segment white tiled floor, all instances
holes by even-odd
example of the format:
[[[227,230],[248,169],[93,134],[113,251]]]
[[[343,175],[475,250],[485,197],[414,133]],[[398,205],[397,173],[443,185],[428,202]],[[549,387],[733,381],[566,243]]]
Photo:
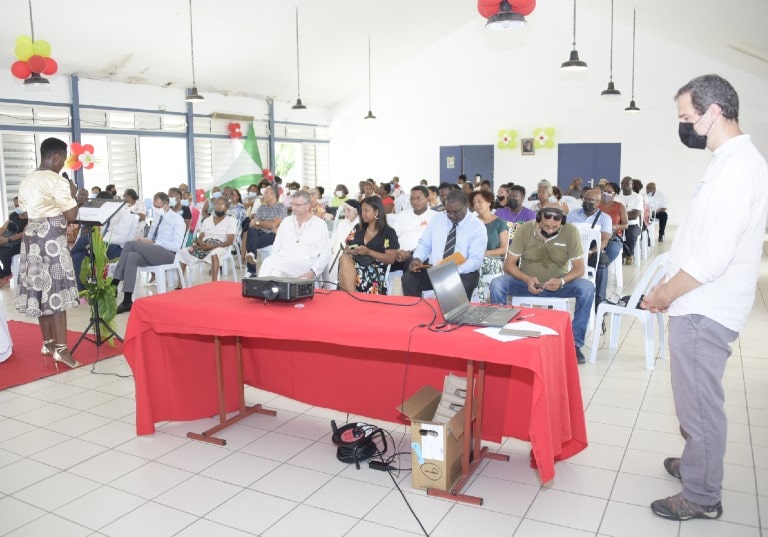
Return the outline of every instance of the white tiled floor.
[[[90,366],[0,392],[0,536],[178,536],[185,537],[308,536],[399,537],[422,533],[388,475],[339,463],[329,439],[329,419],[344,420],[347,415],[250,389],[248,399],[279,410],[277,417],[252,416],[223,433],[229,444],[219,447],[187,440],[186,431],[205,429],[213,420],[161,424],[156,435],[136,438],[132,379],[92,374]],[[678,492],[680,484],[662,469],[663,457],[678,454],[683,444],[677,430],[667,362],[657,360],[655,372],[645,371],[640,328],[623,322],[620,348],[614,358],[602,349],[595,364],[580,366],[590,446],[577,456],[556,465],[556,478],[542,487],[528,462],[528,444],[511,438],[491,447],[510,455],[510,462],[487,462],[472,479],[467,492],[486,497],[483,506],[465,505],[431,497],[410,488],[410,476],[404,472],[398,478],[406,497],[429,534],[438,537],[462,536],[569,537],[697,536],[768,537],[768,256],[764,256],[758,294],[748,325],[735,345],[725,375],[729,436],[723,497],[724,513],[719,521],[670,522],[655,517],[647,506],[652,500]],[[122,356],[97,363],[98,373],[131,373]],[[0,291],[7,318],[22,320],[13,310],[13,288]],[[69,314],[70,329],[82,330],[89,311],[84,307]],[[643,267],[624,267],[625,289],[631,289]],[[389,423],[388,427],[400,441],[404,426]],[[119,317],[120,333],[124,331],[126,316]]]

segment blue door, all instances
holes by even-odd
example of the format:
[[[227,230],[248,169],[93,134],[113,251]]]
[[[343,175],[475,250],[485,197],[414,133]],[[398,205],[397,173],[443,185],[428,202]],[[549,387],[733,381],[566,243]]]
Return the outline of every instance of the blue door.
[[[462,172],[462,165],[461,146],[440,146],[440,183],[446,182],[449,183],[456,183],[457,178]]]
[[[494,145],[466,145],[464,146],[440,146],[440,182],[456,183],[459,175],[464,173],[471,182],[474,176],[479,173],[483,178],[493,181],[494,159]]]
[[[605,178],[612,182],[619,182],[621,159],[621,143],[579,143],[567,144],[559,143],[558,148],[558,177],[557,184],[565,193],[575,177],[581,177],[584,181],[585,186],[589,185],[591,180],[596,186],[600,178]]]

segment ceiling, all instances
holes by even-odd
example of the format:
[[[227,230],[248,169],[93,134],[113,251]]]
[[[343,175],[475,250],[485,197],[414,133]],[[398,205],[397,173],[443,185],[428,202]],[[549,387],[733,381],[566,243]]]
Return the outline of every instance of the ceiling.
[[[200,91],[273,98],[283,102],[294,102],[297,94],[295,8],[300,9],[301,91],[304,102],[313,106],[329,107],[367,88],[367,38],[371,33],[373,73],[385,73],[432,44],[469,23],[484,24],[472,0],[193,0],[194,47],[197,85]],[[85,78],[185,88],[192,86],[188,0],[74,0],[32,0],[35,38],[50,41],[62,74],[76,73]],[[768,19],[768,0],[737,0],[725,3],[713,0],[641,0],[638,10],[642,10],[643,30],[768,80],[768,42],[763,22]],[[30,34],[28,0],[3,0],[3,15],[0,19],[0,65],[11,66],[16,36]],[[609,0],[582,0],[577,6],[601,17],[610,15]],[[631,24],[631,1],[616,0],[617,23]],[[568,21],[572,13],[570,0],[540,0],[553,3]],[[533,11],[526,31],[546,25]]]

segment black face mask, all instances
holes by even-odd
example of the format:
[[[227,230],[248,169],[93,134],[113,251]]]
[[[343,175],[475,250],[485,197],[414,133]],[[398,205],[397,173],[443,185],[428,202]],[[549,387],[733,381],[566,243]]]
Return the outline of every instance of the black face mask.
[[[519,206],[519,201],[515,198],[510,198],[508,202],[508,204],[509,208],[513,210],[518,208]]]
[[[592,202],[585,201],[582,203],[582,207],[585,212],[585,213],[590,214],[594,211],[596,207],[594,203]]]
[[[218,217],[223,217],[226,215],[226,211],[215,211],[214,214]]]
[[[543,228],[540,228],[540,232],[542,236],[548,239],[553,237],[559,233],[559,229],[551,233],[546,232]]]
[[[707,142],[707,136],[697,134],[694,129],[694,123],[680,122],[678,131],[681,142],[686,146],[693,149],[705,149]]]

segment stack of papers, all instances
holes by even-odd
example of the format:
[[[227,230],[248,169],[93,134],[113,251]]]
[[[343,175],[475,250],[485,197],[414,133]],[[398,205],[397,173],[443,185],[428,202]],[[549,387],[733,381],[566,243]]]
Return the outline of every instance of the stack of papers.
[[[548,327],[527,321],[522,321],[516,322],[512,321],[501,328],[495,327],[485,327],[476,329],[475,331],[501,342],[507,342],[514,341],[528,337],[536,337],[550,335],[559,335],[556,331]],[[502,331],[508,332],[515,331],[531,333],[532,334],[538,332],[538,335],[523,335],[501,334]]]

